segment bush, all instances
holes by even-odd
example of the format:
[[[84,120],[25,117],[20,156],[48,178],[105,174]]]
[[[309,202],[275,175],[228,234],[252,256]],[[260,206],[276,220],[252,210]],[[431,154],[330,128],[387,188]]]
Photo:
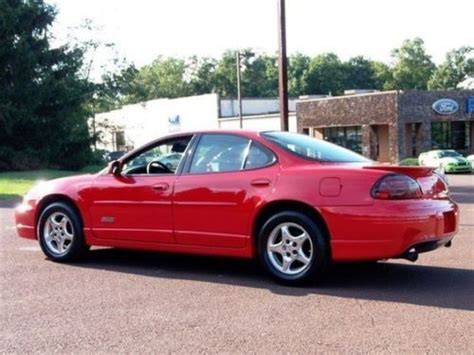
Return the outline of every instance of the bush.
[[[89,164],[93,159],[92,152],[88,144],[84,144],[83,142],[70,142],[69,144],[65,145],[66,149],[57,157],[50,157],[50,163],[55,165],[59,168],[67,170],[79,170]]]
[[[109,152],[106,150],[101,149],[97,149],[92,152],[92,161],[90,162],[91,164],[100,165],[104,165],[106,162],[104,158],[104,155]]]
[[[11,148],[2,146],[0,146],[0,171],[6,171],[11,169],[11,160],[13,156],[14,152]]]
[[[418,158],[414,157],[408,157],[410,158],[401,159],[403,160],[399,161],[399,165],[412,166],[417,166],[419,165],[418,160]]]
[[[44,155],[30,148],[25,148],[24,150],[16,151],[8,147],[0,147],[0,171],[15,170],[19,171],[37,169],[45,165],[44,159]]]

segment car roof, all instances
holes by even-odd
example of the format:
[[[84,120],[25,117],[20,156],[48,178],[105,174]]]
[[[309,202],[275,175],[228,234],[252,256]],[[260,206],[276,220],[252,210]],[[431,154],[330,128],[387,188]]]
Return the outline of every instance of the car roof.
[[[193,135],[210,133],[211,134],[232,134],[245,136],[250,139],[259,137],[260,133],[268,131],[269,130],[260,130],[238,129],[223,129],[217,128],[215,129],[193,130],[174,132],[158,137],[144,145],[140,146],[133,150],[122,156],[119,160],[123,160],[135,155],[137,151],[149,146],[151,146],[164,139],[170,139]]]
[[[265,131],[266,130],[261,130],[239,129],[222,129],[218,128],[220,129],[215,129],[195,130],[183,131],[172,133],[168,136],[192,135],[190,134],[204,134],[208,133],[217,134],[230,134],[247,135],[252,136],[259,135],[260,133]],[[166,137],[166,134],[165,136],[162,137]]]

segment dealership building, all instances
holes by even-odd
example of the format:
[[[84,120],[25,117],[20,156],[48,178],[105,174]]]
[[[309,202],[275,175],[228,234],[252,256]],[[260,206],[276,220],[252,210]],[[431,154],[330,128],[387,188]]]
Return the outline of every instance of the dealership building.
[[[97,134],[100,138],[95,147],[111,151],[134,149],[154,139],[174,132],[207,129],[239,129],[241,123],[243,128],[254,130],[276,130],[280,128],[279,104],[278,98],[242,98],[242,122],[240,121],[238,100],[231,98],[222,98],[215,94],[206,94],[194,96],[168,99],[164,98],[124,106],[116,110],[97,114],[89,120],[89,127],[92,134]],[[296,117],[295,110],[297,98],[289,98],[289,127],[290,131],[296,132]]]
[[[327,140],[348,148],[375,160],[395,163],[406,157],[417,157],[421,152],[433,149],[454,149],[465,154],[472,153],[474,149],[474,90],[432,91],[401,91],[369,92],[361,93],[356,91],[343,96],[301,100],[296,105],[297,130],[302,133]]]
[[[310,97],[290,98],[289,103],[289,130],[303,133],[341,145],[375,160],[395,163],[406,157],[416,157],[422,152],[433,149],[444,148],[455,149],[464,154],[474,152],[474,90],[430,91],[389,91],[381,92],[353,90],[346,92],[345,96],[329,97]],[[117,110],[97,114],[89,123],[92,132],[100,132],[101,139],[96,148],[110,150],[126,150],[135,148],[153,139],[174,132],[201,129],[238,129],[240,125],[238,100],[230,98],[221,98],[216,93],[196,96],[171,99],[158,99],[125,106]],[[280,126],[279,103],[277,98],[243,98],[242,103],[242,125],[244,129],[267,130],[278,130]]]

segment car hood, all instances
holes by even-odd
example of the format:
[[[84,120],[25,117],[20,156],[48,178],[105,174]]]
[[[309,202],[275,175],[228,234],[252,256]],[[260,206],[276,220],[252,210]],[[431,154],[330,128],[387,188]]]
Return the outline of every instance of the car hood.
[[[441,158],[440,161],[445,164],[461,164],[468,163],[468,161],[466,158],[462,157],[444,157],[446,158]]]

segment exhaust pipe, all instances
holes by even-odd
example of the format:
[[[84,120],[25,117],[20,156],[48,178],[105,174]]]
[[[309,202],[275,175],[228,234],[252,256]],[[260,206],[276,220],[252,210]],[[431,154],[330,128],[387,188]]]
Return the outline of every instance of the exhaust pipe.
[[[401,258],[408,260],[412,262],[413,262],[417,261],[418,257],[418,252],[415,250],[417,249],[412,248],[401,255]]]

